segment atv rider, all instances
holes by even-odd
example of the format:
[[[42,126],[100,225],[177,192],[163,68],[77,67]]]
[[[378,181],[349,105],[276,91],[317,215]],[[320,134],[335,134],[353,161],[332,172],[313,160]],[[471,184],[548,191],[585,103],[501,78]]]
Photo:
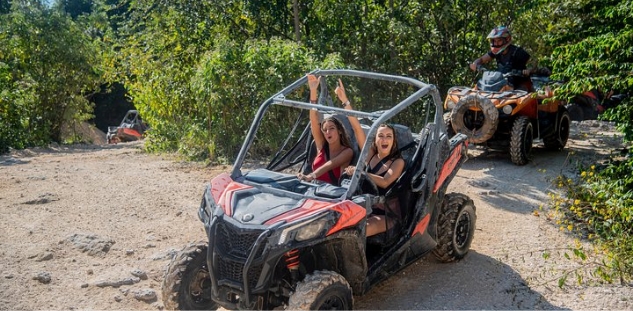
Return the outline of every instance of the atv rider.
[[[310,110],[310,123],[312,136],[317,150],[317,154],[312,163],[312,172],[308,174],[298,173],[297,177],[302,180],[307,181],[317,180],[335,185],[338,185],[341,173],[350,163],[354,154],[349,137],[346,132],[342,123],[334,117],[328,117],[320,123],[321,115],[315,110]],[[310,90],[310,103],[317,103],[317,89],[321,79],[313,75],[308,75],[308,83]]]
[[[504,26],[497,26],[486,36],[490,43],[490,51],[473,61],[469,66],[471,70],[476,71],[480,65],[488,63],[494,58],[497,63],[497,71],[504,73],[508,73],[512,71],[521,71],[524,77],[518,76],[513,76],[509,77],[509,82],[515,89],[529,91],[529,76],[533,71],[527,68],[527,63],[530,58],[529,53],[524,49],[511,43],[512,39],[510,30]]]
[[[397,141],[395,128],[391,125],[385,124],[381,124],[378,128],[377,134],[369,152],[368,159],[366,163],[366,175],[376,186],[378,191],[378,195],[384,196],[395,181],[399,178],[403,171],[405,166],[405,162],[400,153]],[[367,219],[366,232],[366,236],[372,236],[386,231],[401,220],[400,210],[396,199],[383,204],[372,206],[372,213]],[[360,124],[359,120],[353,116],[347,116],[354,130],[355,136],[361,150],[363,149],[366,139],[365,133]],[[345,88],[340,78],[339,83],[335,91],[345,110],[353,110],[351,104],[346,95]],[[355,166],[348,166],[345,170],[345,174],[352,176],[356,168]]]

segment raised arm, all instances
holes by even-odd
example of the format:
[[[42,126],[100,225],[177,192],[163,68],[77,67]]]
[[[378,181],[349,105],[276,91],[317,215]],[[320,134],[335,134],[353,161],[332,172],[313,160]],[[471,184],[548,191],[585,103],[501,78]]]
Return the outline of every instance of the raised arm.
[[[314,140],[317,150],[322,150],[325,140],[321,131],[320,118],[320,113],[314,110],[310,110],[310,123],[312,136]],[[316,103],[318,95],[317,93],[317,89],[319,85],[321,77],[317,77],[313,75],[308,75],[308,83],[310,90],[310,103]]]
[[[363,130],[359,121],[356,117],[352,116],[348,116],[349,121],[352,126],[356,140],[360,149],[363,149],[366,138],[364,130]],[[345,89],[343,83],[339,78],[337,88],[334,90],[337,96],[346,110],[353,110],[350,102],[346,95]]]

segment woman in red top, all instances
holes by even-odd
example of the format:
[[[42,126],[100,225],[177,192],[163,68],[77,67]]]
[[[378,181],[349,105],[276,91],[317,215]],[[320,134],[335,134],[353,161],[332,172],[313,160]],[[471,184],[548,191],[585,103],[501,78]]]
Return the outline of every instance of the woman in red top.
[[[341,122],[337,119],[333,117],[327,118],[320,124],[320,114],[314,110],[310,110],[310,121],[312,136],[317,149],[317,155],[312,164],[312,173],[306,175],[299,173],[298,177],[303,180],[308,181],[316,180],[315,179],[337,185],[341,174],[342,170],[348,166],[353,157],[353,152],[349,138]],[[308,83],[310,90],[310,99],[311,103],[316,103],[317,99],[317,88],[321,80],[313,75],[308,75]]]

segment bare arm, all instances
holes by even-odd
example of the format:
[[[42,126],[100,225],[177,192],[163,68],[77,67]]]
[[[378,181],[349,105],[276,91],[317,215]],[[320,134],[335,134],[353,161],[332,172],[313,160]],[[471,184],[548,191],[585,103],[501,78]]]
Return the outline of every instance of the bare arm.
[[[321,150],[324,144],[325,140],[321,131],[320,124],[320,115],[316,110],[311,110],[309,114],[310,114],[310,119],[311,133],[315,143],[317,150]],[[308,83],[310,90],[310,103],[317,103],[317,88],[320,82],[320,78],[313,75],[308,75]]]
[[[400,177],[404,169],[405,161],[401,158],[397,158],[392,164],[384,176],[380,176],[375,174],[368,173],[369,178],[380,188],[384,189],[388,187]]]
[[[366,138],[364,130],[363,130],[359,121],[356,117],[352,116],[348,116],[349,121],[352,126],[356,140],[360,149],[363,149]],[[346,110],[353,110],[348,98],[347,98],[344,86],[341,80],[339,79],[339,83],[335,91],[336,94]]]
[[[341,167],[341,171],[345,167],[347,167],[352,159],[353,155],[353,152],[351,148],[346,148],[333,158],[332,158],[323,165],[318,168],[313,172],[316,177],[320,176],[337,167]]]
[[[489,63],[492,59],[492,57],[487,53],[485,54],[479,58],[478,58],[470,64],[470,68],[472,71],[476,71],[478,66]]]

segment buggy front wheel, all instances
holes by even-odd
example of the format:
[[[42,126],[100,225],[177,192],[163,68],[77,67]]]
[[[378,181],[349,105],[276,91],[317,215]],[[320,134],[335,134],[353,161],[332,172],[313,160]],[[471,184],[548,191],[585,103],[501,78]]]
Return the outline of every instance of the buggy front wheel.
[[[163,303],[166,310],[215,310],[219,307],[211,298],[211,282],[207,265],[207,251],[208,245],[204,242],[199,242],[188,245],[180,252],[174,256],[166,272],[162,286]]]
[[[290,296],[287,310],[352,310],[353,306],[353,301],[352,290],[345,278],[341,275],[332,271],[315,271],[314,273],[306,276],[305,279],[297,284],[296,289]]]

